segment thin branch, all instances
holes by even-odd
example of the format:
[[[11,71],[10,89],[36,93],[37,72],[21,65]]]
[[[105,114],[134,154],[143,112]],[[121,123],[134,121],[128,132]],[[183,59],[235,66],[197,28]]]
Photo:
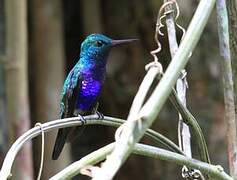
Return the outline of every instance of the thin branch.
[[[192,128],[194,135],[195,136],[198,143],[199,150],[200,152],[201,160],[205,162],[210,163],[210,160],[208,151],[206,142],[204,136],[200,127],[197,121],[194,117],[189,111],[182,103],[177,96],[177,95],[174,89],[173,90],[170,97],[171,102],[175,107],[180,114],[182,115],[184,122],[188,124]]]
[[[138,121],[127,121],[124,126],[121,136],[120,140],[116,142],[115,147],[111,154],[107,159],[98,173],[93,180],[105,180],[112,179],[118,170],[126,160],[131,153],[136,143],[141,139],[145,132],[147,128],[151,126],[169,95],[173,87],[179,76],[181,71],[185,66],[188,61],[190,53],[192,52],[197,43],[206,24],[215,3],[215,0],[201,0],[185,36],[178,50],[157,87],[155,89],[151,96],[142,108],[139,114],[138,119],[142,120],[141,126],[138,126]]]
[[[42,173],[44,164],[44,156],[45,150],[44,152],[45,146],[45,135],[44,131],[41,126],[41,123],[35,123],[37,124],[34,126],[39,126],[41,130],[41,156],[39,169],[37,177],[37,180],[40,180],[41,178]]]
[[[214,178],[212,179],[233,180],[228,174],[226,174],[220,166],[211,165],[191,158],[159,148],[154,147],[152,146],[141,144],[140,145],[139,143],[135,145],[133,152],[135,154],[149,157],[164,160],[166,161],[175,163],[179,165],[185,165],[191,168],[193,168],[198,169],[204,173],[208,174]],[[114,149],[115,143],[111,143],[111,144],[105,146],[93,152],[68,166],[57,174],[50,178],[50,180],[63,180],[70,179],[81,172],[79,171],[84,167],[88,165],[92,165],[96,164],[105,159],[108,154],[110,154],[113,149]]]
[[[168,36],[170,52],[172,58],[173,58],[178,48],[178,44],[176,36],[176,30],[175,25],[176,25],[175,21],[176,21],[178,17],[178,15],[176,16],[177,18],[174,19],[174,4],[176,8],[176,11],[178,11],[179,7],[177,3],[178,2],[174,2],[172,7],[172,4],[168,6],[165,8],[166,20],[166,24]],[[183,121],[183,117],[179,112],[178,132],[179,147],[181,148],[188,157],[192,157],[191,142],[191,134],[189,128],[189,126]],[[186,93],[188,85],[187,83],[186,76],[186,72],[185,68],[182,72],[182,73],[178,79],[176,84],[177,96],[184,107],[186,107]],[[164,0],[164,3],[170,2],[173,0]],[[186,170],[185,166],[182,170]],[[181,173],[185,173],[184,171]],[[185,33],[185,32],[186,31],[182,32]]]
[[[237,157],[236,159],[237,151],[237,142],[236,121],[235,108],[234,93],[234,89],[233,76],[231,64],[231,58],[229,40],[229,35],[228,18],[226,5],[225,0],[217,0],[216,6],[217,10],[217,14],[218,30],[219,40],[220,54],[222,58],[221,62],[222,76],[223,88],[224,92],[225,114],[225,119],[227,126],[227,132],[228,154],[230,173],[234,178],[235,179],[237,179]]]
[[[60,119],[48,122],[35,127],[29,130],[19,137],[11,147],[8,152],[4,160],[0,173],[0,179],[7,179],[11,174],[11,169],[15,158],[17,154],[24,144],[35,137],[42,134],[42,131],[46,132],[60,128],[66,127],[77,126],[82,125],[80,117],[74,117],[72,118]],[[126,121],[124,120],[105,116],[104,119],[96,119],[99,117],[96,115],[91,115],[89,116],[85,116],[84,119],[87,120],[85,125],[90,125],[94,124],[118,127]],[[146,134],[150,137],[157,142],[162,144],[170,149],[178,153],[182,154],[184,153],[180,150],[178,146],[168,139],[162,135],[150,129],[149,129]]]
[[[191,136],[190,131],[188,125],[184,123],[181,115],[179,113],[179,126],[178,130],[180,135],[179,138],[180,145],[181,149],[183,149],[185,153],[188,157],[192,157],[191,144]],[[176,37],[176,32],[174,19],[172,13],[166,15],[166,23],[168,36],[170,51],[171,57],[173,58],[178,49],[178,45]],[[186,106],[186,95],[187,83],[186,76],[182,77],[181,75],[183,74],[180,74],[180,76],[176,84],[176,88],[178,96],[183,105]],[[184,72],[182,73],[186,74],[186,72],[187,71],[183,70]],[[166,3],[167,0],[165,0]]]

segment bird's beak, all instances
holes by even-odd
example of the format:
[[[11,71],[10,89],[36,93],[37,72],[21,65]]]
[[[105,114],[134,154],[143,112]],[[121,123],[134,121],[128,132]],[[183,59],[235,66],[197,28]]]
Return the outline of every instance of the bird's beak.
[[[114,46],[126,43],[134,42],[135,41],[139,41],[139,39],[126,39],[122,40],[112,40],[112,41],[111,45]]]

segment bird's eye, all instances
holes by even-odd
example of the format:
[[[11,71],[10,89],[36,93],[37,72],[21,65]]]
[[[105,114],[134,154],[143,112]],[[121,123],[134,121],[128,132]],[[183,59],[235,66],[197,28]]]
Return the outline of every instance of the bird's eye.
[[[102,41],[95,41],[95,46],[100,47],[104,44],[103,43]]]

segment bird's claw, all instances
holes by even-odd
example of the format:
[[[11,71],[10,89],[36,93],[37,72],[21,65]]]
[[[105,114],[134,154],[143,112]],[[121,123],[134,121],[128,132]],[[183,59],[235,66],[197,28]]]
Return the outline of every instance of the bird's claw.
[[[84,118],[85,117],[79,114],[76,116],[80,117],[80,121],[82,122],[82,126],[84,126],[86,123],[86,119]]]
[[[104,119],[104,115],[98,111],[97,111],[94,113],[98,115],[98,119],[100,120]]]

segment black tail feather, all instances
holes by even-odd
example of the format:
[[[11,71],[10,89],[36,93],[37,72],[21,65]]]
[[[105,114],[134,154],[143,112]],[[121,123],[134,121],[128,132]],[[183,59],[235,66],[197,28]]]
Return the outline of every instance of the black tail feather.
[[[68,135],[71,128],[62,128],[64,129],[59,129],[58,132],[55,143],[52,155],[52,159],[55,160],[57,160],[62,151],[63,148],[65,143],[66,143],[66,140]]]

